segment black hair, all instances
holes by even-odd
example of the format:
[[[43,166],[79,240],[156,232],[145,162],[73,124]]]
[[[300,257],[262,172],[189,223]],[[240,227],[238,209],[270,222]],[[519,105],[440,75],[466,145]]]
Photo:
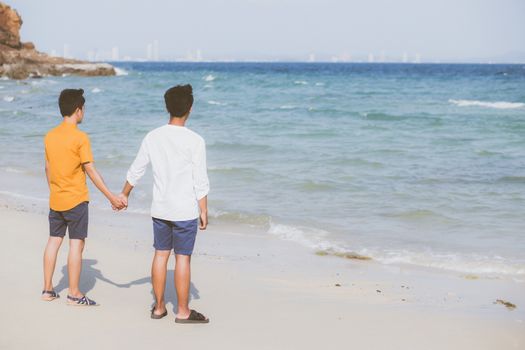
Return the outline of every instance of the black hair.
[[[172,87],[165,92],[164,96],[166,107],[171,117],[176,117],[180,118],[187,115],[192,106],[194,101],[192,91],[193,93],[192,86],[189,84],[185,85],[179,85]]]
[[[83,96],[84,90],[82,89],[65,89],[61,91],[58,102],[61,114],[63,117],[70,116],[75,112],[77,108],[81,108],[84,106],[85,100]]]

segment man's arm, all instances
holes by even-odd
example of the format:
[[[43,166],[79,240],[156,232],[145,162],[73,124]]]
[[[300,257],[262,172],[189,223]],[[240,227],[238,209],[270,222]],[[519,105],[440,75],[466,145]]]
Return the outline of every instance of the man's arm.
[[[200,230],[204,230],[207,228],[208,222],[207,200],[207,195],[197,201],[199,202],[198,203],[200,212],[200,223],[199,228]]]
[[[205,143],[203,141],[198,144],[192,162],[192,168],[194,189],[198,202],[200,213],[200,222],[199,229],[204,230],[206,229],[208,222],[207,197],[209,190],[209,182],[207,174],[206,155]]]
[[[48,187],[49,188],[50,188],[50,184],[49,171],[49,162],[46,158],[45,163],[45,171]]]
[[[143,176],[150,161],[145,138],[143,141],[135,159],[131,165],[127,173],[127,178],[119,198],[125,201],[127,207],[128,202],[128,198],[131,192],[134,187]]]
[[[112,193],[107,187],[102,177],[96,169],[93,163],[85,163],[83,165],[84,169],[91,180],[94,184],[104,195],[111,203],[112,207],[119,210],[125,207],[126,205],[123,200]]]
[[[126,197],[124,198],[128,198],[130,194],[134,187],[127,181],[126,182],[124,186],[120,195]]]

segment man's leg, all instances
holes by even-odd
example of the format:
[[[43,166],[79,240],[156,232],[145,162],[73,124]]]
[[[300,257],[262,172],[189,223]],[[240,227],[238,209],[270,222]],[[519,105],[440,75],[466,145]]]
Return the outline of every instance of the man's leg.
[[[70,239],[69,242],[68,267],[69,283],[69,295],[73,297],[78,298],[83,296],[79,289],[79,283],[82,266],[82,255],[85,243],[85,239]]]
[[[155,250],[155,254],[153,259],[151,273],[152,279],[152,283],[156,301],[155,309],[154,313],[158,315],[163,314],[166,310],[164,297],[166,281],[167,269],[167,264],[172,250]]]
[[[44,271],[44,291],[53,291],[53,285],[52,280],[56,264],[58,252],[63,240],[63,237],[58,237],[50,236],[47,243],[44,253],[43,259]]]
[[[189,297],[191,274],[190,267],[191,255],[176,254],[176,263],[174,275],[175,288],[177,293],[178,305],[177,318],[185,319],[190,315],[189,302]]]

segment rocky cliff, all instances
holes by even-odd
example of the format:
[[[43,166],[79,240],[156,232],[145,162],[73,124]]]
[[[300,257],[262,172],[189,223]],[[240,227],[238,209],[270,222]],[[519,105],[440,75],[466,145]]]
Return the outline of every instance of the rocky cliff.
[[[104,63],[94,63],[57,57],[53,57],[37,51],[34,44],[30,42],[22,43],[20,40],[20,28],[23,22],[18,12],[0,1],[0,76],[6,76],[12,79],[25,79],[29,77],[56,76],[69,75],[92,76],[102,76],[115,75],[115,70],[111,65]]]

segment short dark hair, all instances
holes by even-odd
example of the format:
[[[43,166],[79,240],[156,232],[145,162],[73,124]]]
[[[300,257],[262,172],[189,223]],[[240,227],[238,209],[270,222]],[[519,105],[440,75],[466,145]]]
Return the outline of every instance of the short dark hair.
[[[70,116],[75,112],[77,108],[81,108],[84,106],[85,100],[83,96],[84,90],[82,89],[65,89],[61,91],[58,102],[61,114],[63,117]]]
[[[185,85],[179,85],[172,87],[165,92],[164,96],[166,107],[171,117],[183,117],[187,115],[192,106],[194,101],[192,91],[193,93],[192,87],[189,83]]]

